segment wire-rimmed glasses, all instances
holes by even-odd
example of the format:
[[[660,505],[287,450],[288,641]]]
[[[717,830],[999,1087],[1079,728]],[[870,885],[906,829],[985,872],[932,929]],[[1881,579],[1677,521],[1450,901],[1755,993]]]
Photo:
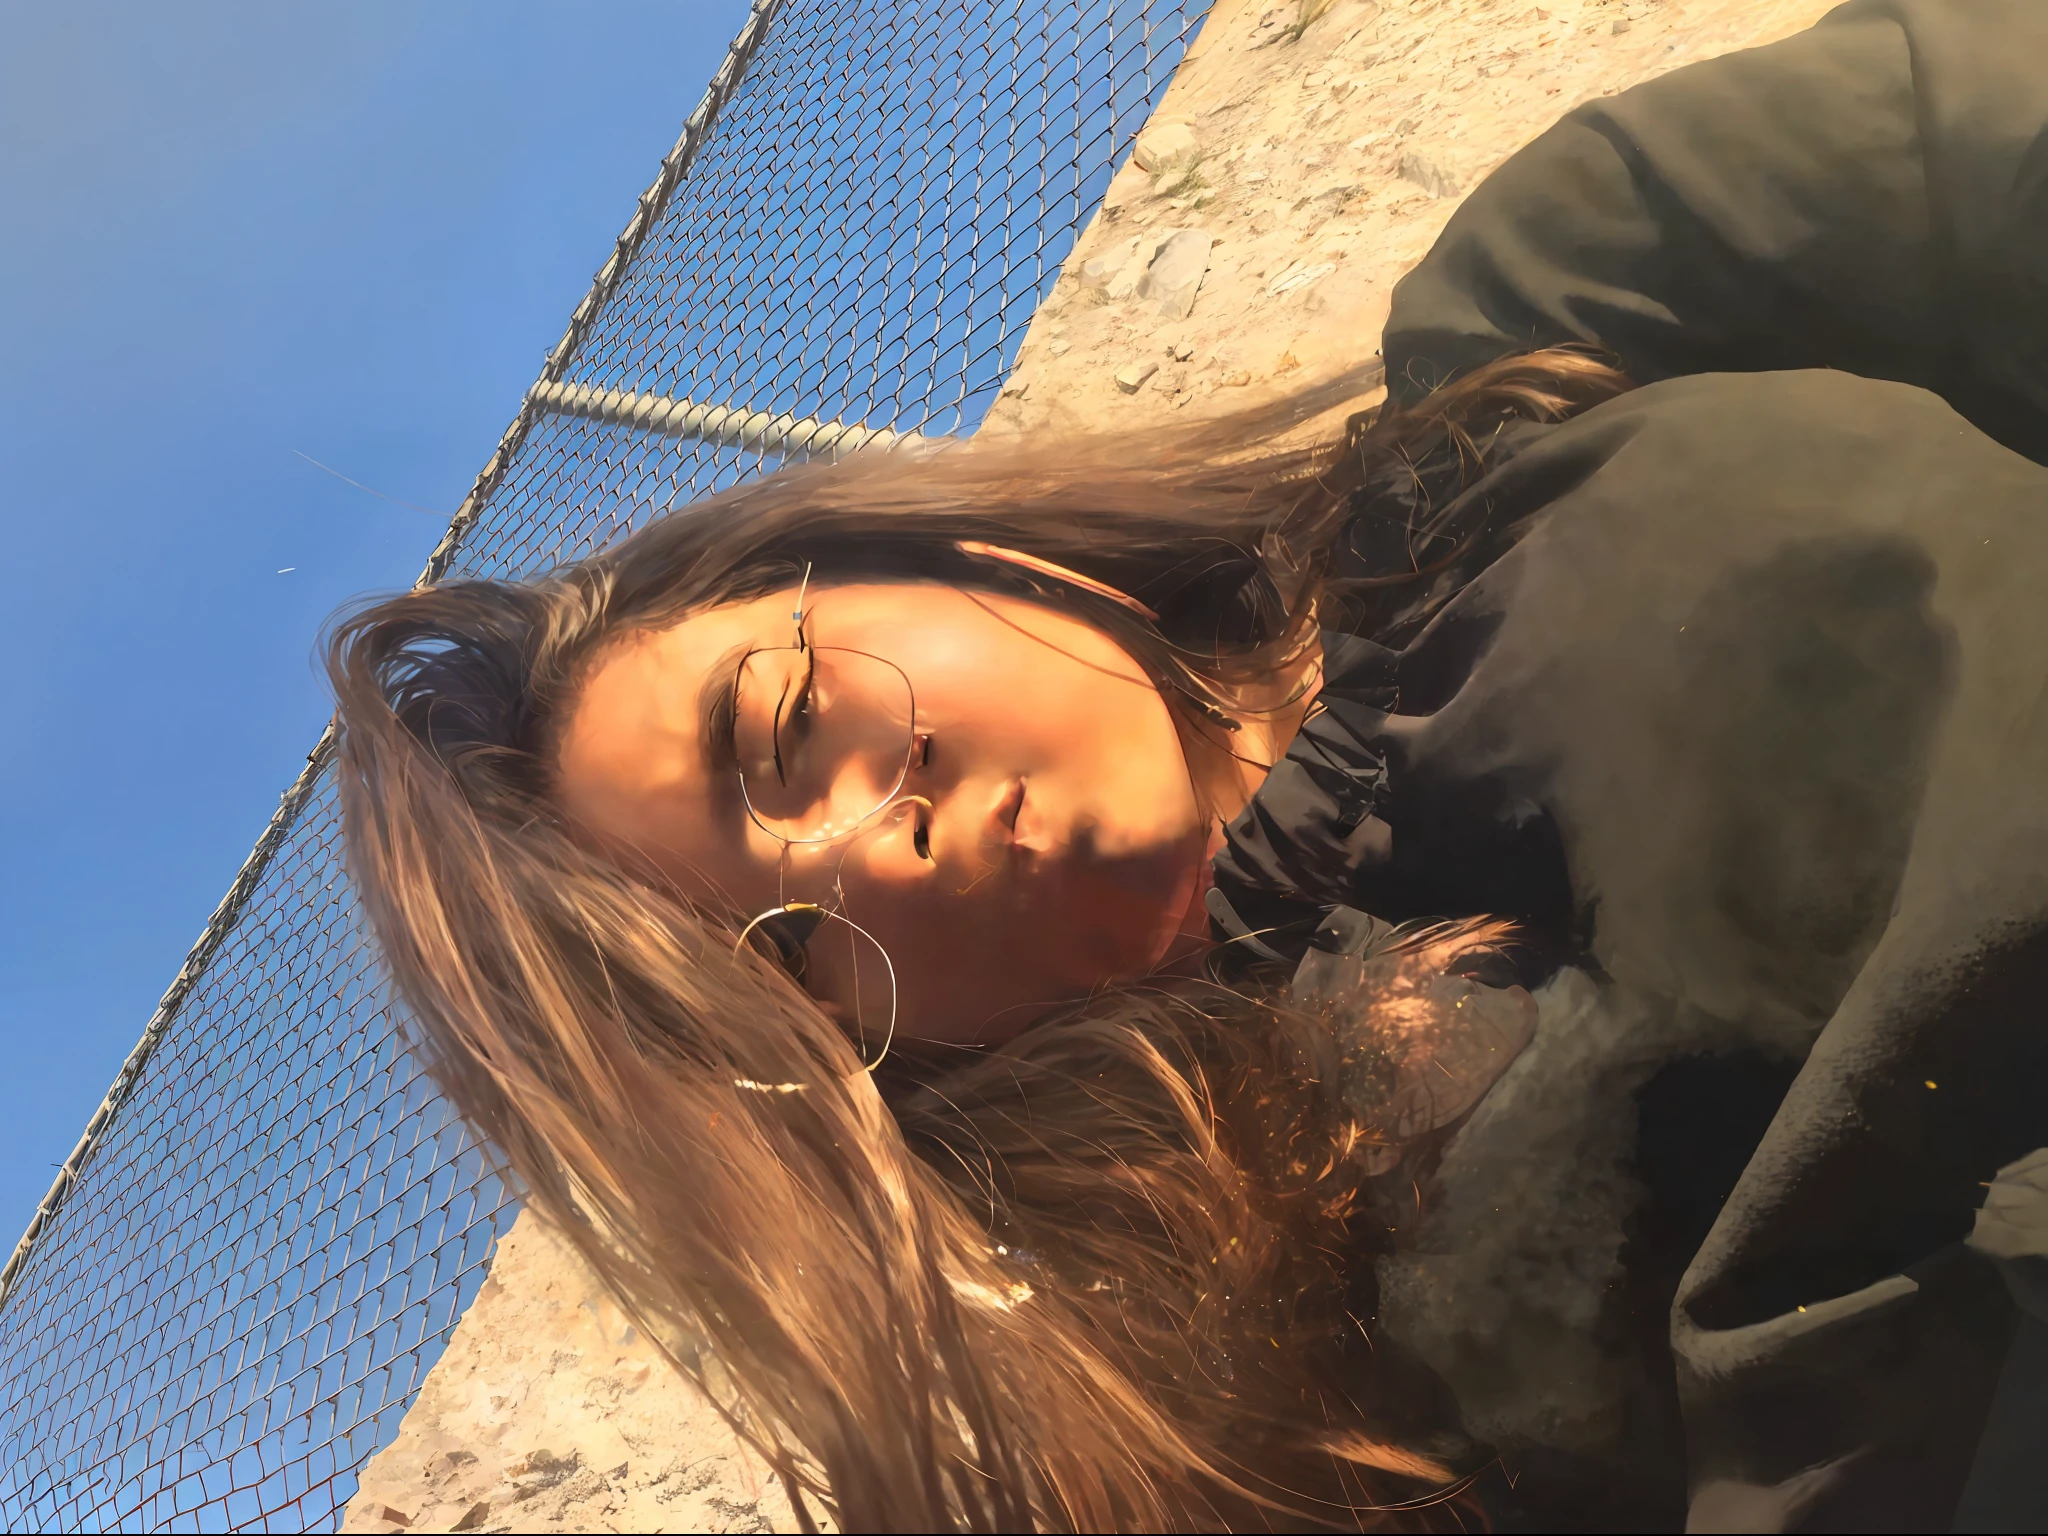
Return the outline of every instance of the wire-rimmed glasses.
[[[908,675],[892,661],[861,650],[811,644],[800,628],[794,645],[751,651],[742,663],[736,681],[734,738],[743,806],[753,823],[788,848],[824,845],[849,837],[899,801],[919,749],[915,723],[915,694]]]
[[[895,1030],[897,991],[893,962],[868,930],[846,915],[842,899],[831,908],[789,898],[786,885],[789,858],[797,849],[820,849],[850,837],[899,802],[919,752],[914,689],[906,672],[885,658],[852,648],[815,645],[806,634],[800,589],[793,644],[750,651],[740,664],[733,688],[733,737],[743,807],[752,822],[782,845],[785,887],[779,905],[757,915],[740,931],[739,945],[759,931],[785,967],[802,976],[804,949],[822,921],[836,919],[877,949],[885,966],[890,990],[889,1018],[880,1056],[865,1064],[870,1072],[887,1056]]]

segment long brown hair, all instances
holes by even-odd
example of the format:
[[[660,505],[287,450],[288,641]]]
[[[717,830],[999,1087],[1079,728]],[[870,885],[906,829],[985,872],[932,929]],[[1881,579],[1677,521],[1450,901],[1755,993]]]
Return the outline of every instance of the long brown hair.
[[[670,515],[590,559],[529,583],[458,581],[374,603],[339,622],[327,653],[343,721],[340,772],[351,868],[430,1071],[630,1310],[710,1392],[792,1489],[822,1502],[845,1529],[1122,1529],[1376,1520],[1447,1476],[1430,1447],[1387,1430],[1368,1363],[1362,1138],[1337,1097],[1329,1026],[1291,1013],[1271,986],[1168,981],[1100,993],[988,1053],[916,1053],[879,1076],[785,971],[735,940],[739,920],[592,849],[552,805],[551,736],[597,652],[620,636],[776,588],[808,565],[820,581],[882,574],[1030,593],[1103,629],[1152,674],[1187,733],[1215,733],[1328,616],[1330,555],[1355,500],[1387,476],[1466,478],[1503,422],[1557,419],[1624,386],[1592,358],[1552,352],[1485,368],[1405,412],[1360,412],[1330,439],[1302,438],[1301,427],[1359,392],[1356,378],[1244,416],[1133,440],[975,442],[787,469]],[[1140,598],[1158,621],[1055,577],[962,554],[963,539],[1038,555]],[[1484,517],[1450,539],[1461,559],[1487,557]]]

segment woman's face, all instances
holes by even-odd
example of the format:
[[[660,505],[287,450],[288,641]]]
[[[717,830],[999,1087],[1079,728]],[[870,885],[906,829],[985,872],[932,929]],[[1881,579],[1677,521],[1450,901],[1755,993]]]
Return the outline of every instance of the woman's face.
[[[1209,839],[1166,702],[1128,655],[1104,634],[1033,602],[917,581],[809,588],[798,633],[796,588],[702,611],[665,630],[625,636],[600,657],[567,719],[559,754],[560,796],[571,818],[603,840],[639,850],[702,898],[723,899],[748,916],[793,900],[840,910],[886,950],[896,974],[899,1033],[953,1042],[1002,1040],[1052,1004],[1154,968],[1191,912]],[[828,920],[810,942],[809,989],[878,1047],[890,999],[882,958],[844,924]]]

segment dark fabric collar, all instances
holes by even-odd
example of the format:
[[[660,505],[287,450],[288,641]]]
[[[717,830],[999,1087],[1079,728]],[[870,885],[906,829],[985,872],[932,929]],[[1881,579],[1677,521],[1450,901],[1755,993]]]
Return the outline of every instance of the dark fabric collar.
[[[1395,652],[1353,635],[1324,632],[1324,685],[1315,710],[1245,810],[1225,828],[1225,845],[1214,860],[1208,904],[1213,937],[1267,960],[1298,961],[1324,914],[1355,900],[1363,873],[1387,861],[1392,835],[1381,816],[1388,794],[1387,762],[1374,740],[1397,699]]]

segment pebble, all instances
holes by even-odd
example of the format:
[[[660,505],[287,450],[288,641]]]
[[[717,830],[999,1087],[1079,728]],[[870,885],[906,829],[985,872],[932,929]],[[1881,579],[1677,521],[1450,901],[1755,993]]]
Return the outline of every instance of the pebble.
[[[1296,268],[1287,272],[1273,282],[1267,290],[1270,295],[1277,296],[1313,284],[1334,270],[1334,263],[1322,263],[1311,266]]]
[[[1117,371],[1114,376],[1118,389],[1127,394],[1135,394],[1158,370],[1158,363],[1146,361],[1133,361]]]
[[[1136,286],[1137,296],[1154,300],[1161,317],[1184,318],[1190,314],[1198,291],[1208,270],[1213,237],[1207,229],[1194,228],[1172,231],[1163,241]]]
[[[1140,238],[1135,236],[1113,245],[1087,261],[1080,267],[1079,278],[1083,287],[1110,290],[1138,255]],[[1124,296],[1112,293],[1112,297]]]
[[[1194,157],[1198,147],[1198,141],[1192,128],[1185,123],[1170,120],[1151,124],[1139,135],[1131,157],[1142,170],[1153,174],[1185,163]]]
[[[1460,189],[1455,180],[1439,166],[1422,155],[1413,151],[1402,154],[1398,166],[1398,176],[1421,187],[1432,196],[1440,198],[1457,195]]]

